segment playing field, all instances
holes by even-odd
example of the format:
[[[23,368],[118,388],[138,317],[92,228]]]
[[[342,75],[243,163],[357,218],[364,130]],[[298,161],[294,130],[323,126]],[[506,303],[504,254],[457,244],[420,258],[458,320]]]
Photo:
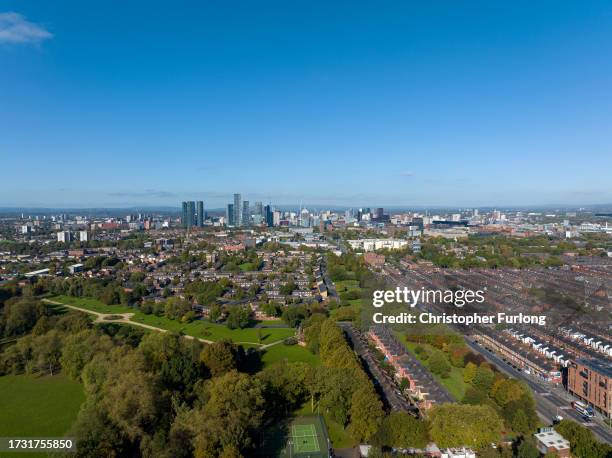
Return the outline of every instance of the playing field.
[[[294,453],[300,453],[319,452],[320,448],[318,443],[316,430],[314,424],[306,424],[304,425],[292,425],[292,432],[289,444],[287,444],[293,448]]]

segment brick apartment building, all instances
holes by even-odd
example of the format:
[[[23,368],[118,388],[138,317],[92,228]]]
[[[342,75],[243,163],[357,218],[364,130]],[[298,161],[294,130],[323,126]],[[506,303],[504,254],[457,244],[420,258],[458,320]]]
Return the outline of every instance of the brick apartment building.
[[[591,359],[581,358],[570,364],[568,371],[568,388],[569,392],[583,400],[606,416],[612,415],[612,363],[599,359]]]
[[[364,254],[364,262],[369,265],[371,265],[375,267],[381,267],[384,265],[385,261],[385,256],[383,255],[377,254],[373,252],[369,252]]]

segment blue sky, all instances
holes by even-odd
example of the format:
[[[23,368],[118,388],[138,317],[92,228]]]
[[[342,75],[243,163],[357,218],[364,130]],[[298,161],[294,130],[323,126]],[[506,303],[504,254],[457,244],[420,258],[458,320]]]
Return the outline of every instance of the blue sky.
[[[203,199],[209,208],[223,206],[236,191],[252,201],[350,205],[464,205],[584,204],[612,202],[612,6],[611,2],[498,2],[220,1],[216,2],[0,1],[0,206],[81,206],[176,205],[184,199]]]

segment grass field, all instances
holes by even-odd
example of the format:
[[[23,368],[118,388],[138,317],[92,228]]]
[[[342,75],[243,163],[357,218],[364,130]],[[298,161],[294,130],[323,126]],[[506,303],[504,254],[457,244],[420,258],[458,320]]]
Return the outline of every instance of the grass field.
[[[85,398],[82,387],[79,383],[61,375],[39,377],[20,375],[18,376],[0,376],[0,436],[20,436],[29,437],[36,436],[61,437],[67,432],[76,418],[79,408]]]
[[[265,366],[267,366],[281,360],[286,359],[291,362],[295,362],[298,361],[307,363],[313,366],[320,365],[320,360],[318,356],[311,353],[310,351],[303,347],[298,345],[290,345],[278,344],[266,349],[262,357],[262,360]]]
[[[336,285],[336,290],[338,293],[342,292],[356,289],[360,289],[358,280],[344,280],[340,281],[334,282],[335,287]]]
[[[272,343],[294,335],[295,331],[291,328],[258,328],[230,329],[225,325],[212,323],[202,320],[197,320],[190,323],[183,323],[163,317],[145,314],[134,308],[120,305],[106,305],[96,299],[90,298],[79,298],[62,295],[48,298],[51,300],[72,305],[100,313],[133,313],[132,321],[141,323],[171,331],[178,332],[212,341],[227,339],[237,342],[246,342],[254,345]]]
[[[258,320],[255,324],[262,326],[286,326],[286,324],[283,320],[279,319],[277,320]]]
[[[458,400],[461,401],[464,397],[467,386],[463,379],[463,369],[451,365],[451,370],[449,378],[442,378],[435,374],[432,374],[436,379],[439,382]],[[427,344],[417,344],[413,342],[407,342],[405,336],[398,334],[397,337],[412,354],[428,368],[428,360],[423,361],[415,352],[414,349],[416,346],[420,346],[428,351],[432,351],[434,348]]]
[[[132,313],[136,311],[136,309],[121,305],[107,305],[96,299],[84,297],[75,297],[64,295],[50,296],[48,299],[94,311],[100,313]]]

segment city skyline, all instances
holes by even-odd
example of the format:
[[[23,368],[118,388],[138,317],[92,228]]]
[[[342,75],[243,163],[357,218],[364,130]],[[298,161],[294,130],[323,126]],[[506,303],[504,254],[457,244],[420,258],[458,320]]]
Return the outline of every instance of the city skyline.
[[[171,205],[186,199],[205,200],[211,208],[222,208],[237,187],[253,201],[331,205],[479,206],[488,205],[586,205],[612,202],[610,121],[611,67],[612,7],[601,4],[561,5],[551,2],[497,6],[477,1],[471,10],[458,5],[396,5],[386,8],[359,2],[350,6],[271,3],[254,8],[245,3],[235,9],[212,3],[184,9],[141,3],[117,15],[111,1],[104,7],[72,3],[62,10],[36,2],[6,2],[0,8],[0,99],[0,153],[3,175],[0,206],[61,207],[101,207]]]

